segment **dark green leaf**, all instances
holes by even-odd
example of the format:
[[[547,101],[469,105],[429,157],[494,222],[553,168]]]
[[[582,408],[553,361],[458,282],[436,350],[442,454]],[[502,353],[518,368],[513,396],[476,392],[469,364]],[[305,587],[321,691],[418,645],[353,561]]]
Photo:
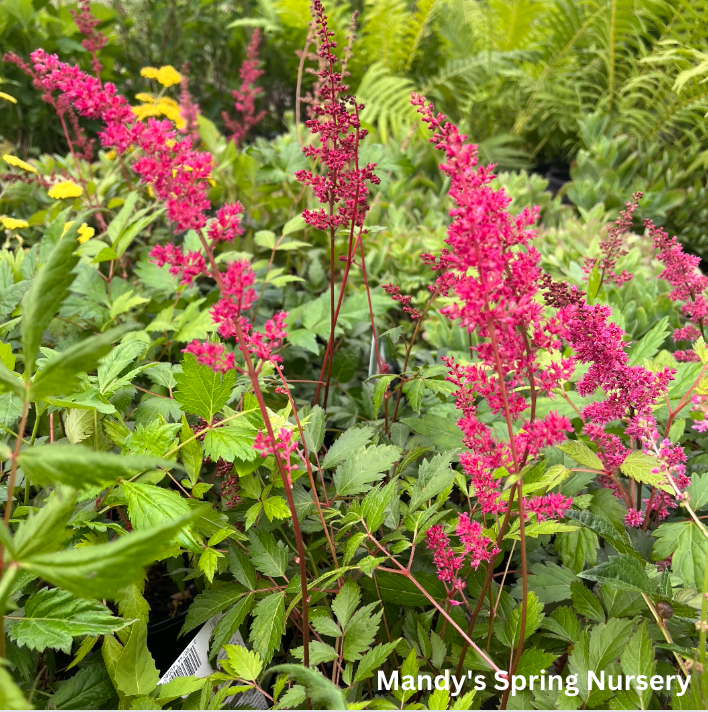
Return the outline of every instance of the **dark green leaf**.
[[[107,669],[101,660],[96,660],[85,668],[79,669],[75,676],[57,684],[57,690],[49,700],[53,709],[67,710],[111,709],[118,705],[116,694]]]
[[[456,451],[448,451],[448,452],[436,455],[430,460],[424,460],[420,465],[418,472],[418,477],[414,485],[409,505],[409,512],[414,512],[422,503],[435,497],[452,483],[454,474],[450,466]]]
[[[214,616],[218,614],[244,597],[246,591],[241,585],[231,583],[205,591],[196,596],[188,610],[186,618],[180,633],[182,635],[201,625]]]
[[[400,457],[402,450],[395,446],[378,445],[360,449],[337,467],[334,477],[335,490],[339,496],[346,496],[365,492],[371,489],[371,483],[382,478],[384,472],[391,468]]]
[[[229,568],[236,579],[250,590],[256,590],[257,578],[256,571],[245,553],[236,545],[229,546]]]
[[[287,567],[288,557],[288,551],[285,545],[281,542],[277,542],[271,533],[266,531],[250,530],[249,537],[251,544],[248,548],[250,559],[255,568],[266,576],[283,576]]]
[[[248,593],[238,600],[226,614],[218,623],[214,631],[212,643],[209,655],[210,659],[216,656],[224,645],[228,643],[250,611],[254,600],[254,594]]]

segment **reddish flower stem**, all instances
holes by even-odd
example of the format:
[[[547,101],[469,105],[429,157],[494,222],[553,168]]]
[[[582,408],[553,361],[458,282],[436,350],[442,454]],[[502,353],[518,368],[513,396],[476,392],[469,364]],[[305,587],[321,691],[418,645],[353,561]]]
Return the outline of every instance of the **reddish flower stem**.
[[[274,448],[273,455],[279,471],[292,517],[298,553],[301,583],[302,607],[302,624],[304,653],[303,660],[305,667],[309,667],[309,637],[307,575],[304,544],[292,492],[292,487],[289,476],[283,464],[279,453]],[[261,388],[242,332],[239,318],[234,319],[237,341],[246,364],[246,369],[254,391],[267,433],[273,444],[277,442],[274,434]],[[224,284],[210,245],[200,232],[199,236],[211,267],[212,275],[220,289],[224,291]]]

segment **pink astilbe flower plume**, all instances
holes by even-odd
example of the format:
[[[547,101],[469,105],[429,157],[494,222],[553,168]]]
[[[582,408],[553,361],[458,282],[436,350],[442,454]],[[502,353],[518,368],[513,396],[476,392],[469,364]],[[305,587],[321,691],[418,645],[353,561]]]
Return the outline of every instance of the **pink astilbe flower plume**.
[[[421,96],[413,94],[412,102],[433,134],[430,141],[445,154],[446,162],[439,167],[451,180],[450,194],[453,204],[445,247],[437,258],[426,254],[422,259],[439,273],[437,287],[443,293],[454,291],[457,301],[441,311],[478,337],[477,344],[471,348],[476,360],[472,365],[461,366],[448,357],[442,359],[449,369],[448,378],[458,389],[453,393],[462,416],[459,422],[467,449],[459,458],[471,481],[475,496],[483,512],[501,512],[507,505],[500,499],[499,482],[493,474],[499,468],[519,469],[527,457],[536,455],[543,447],[563,441],[572,428],[569,419],[554,412],[540,419],[530,412],[529,393],[535,398],[548,394],[573,373],[572,359],[561,358],[544,370],[535,362],[538,349],[555,349],[560,343],[557,323],[545,317],[543,304],[539,298],[540,255],[531,243],[535,234],[531,228],[537,217],[537,209],[526,209],[514,217],[508,210],[511,200],[503,189],[495,190],[490,184],[494,177],[491,166],[479,166],[476,146],[465,143],[465,137]],[[503,414],[509,423],[518,424],[508,440],[500,440],[477,416],[477,401],[481,395],[495,414]]]
[[[321,164],[325,174],[319,175],[307,170],[297,171],[295,175],[300,182],[311,186],[320,204],[337,206],[333,214],[328,214],[324,209],[303,211],[303,217],[307,223],[322,231],[336,230],[340,226],[362,226],[367,210],[367,182],[377,185],[380,181],[374,173],[375,164],[358,165],[359,144],[366,136],[368,132],[360,126],[359,113],[364,107],[347,95],[348,87],[342,83],[342,75],[334,70],[336,59],[332,51],[337,45],[331,38],[336,34],[329,29],[321,0],[313,0],[313,7],[319,40],[318,54],[324,65],[317,75],[322,79],[321,89],[322,103],[312,107],[313,117],[305,123],[313,135],[319,136],[319,145],[313,143],[302,149],[305,154]]]
[[[451,546],[448,536],[440,525],[433,526],[426,532],[427,544],[427,549],[433,551],[433,558],[439,579],[445,583],[451,605],[460,605],[461,601],[456,599],[457,594],[463,591],[465,584],[460,576],[460,572],[465,564],[475,571],[481,563],[491,561],[500,551],[488,537],[484,535],[482,526],[479,522],[470,520],[467,514],[461,513],[455,532],[461,543],[463,550],[462,554],[456,555]]]
[[[253,32],[247,48],[246,57],[239,70],[239,75],[242,83],[240,89],[234,90],[232,94],[235,101],[235,108],[239,115],[236,119],[231,119],[226,112],[222,112],[226,127],[232,133],[231,138],[236,145],[241,145],[246,134],[265,117],[267,111],[255,112],[255,100],[261,92],[255,84],[265,71],[258,68],[259,58],[260,30],[256,28]]]
[[[103,33],[95,29],[101,24],[101,20],[92,13],[89,0],[78,0],[79,11],[70,8],[70,12],[75,22],[80,33],[86,37],[81,44],[92,55],[92,68],[97,77],[102,69],[102,64],[98,59],[97,55],[107,43],[107,39]]]
[[[658,277],[669,282],[673,288],[669,295],[670,300],[681,304],[681,311],[691,323],[674,331],[673,338],[675,342],[695,340],[704,333],[705,323],[708,312],[708,302],[705,295],[708,279],[699,269],[700,258],[684,252],[676,237],[670,238],[664,230],[658,227],[650,220],[645,220],[644,224],[660,261],[664,263],[664,269]],[[678,361],[698,361],[699,357],[693,350],[677,350],[674,355]]]
[[[619,259],[628,253],[623,243],[624,235],[631,231],[633,223],[633,215],[642,196],[642,192],[638,192],[632,196],[632,201],[626,203],[626,209],[620,212],[616,222],[607,228],[607,236],[600,241],[600,256],[596,258],[585,257],[583,270],[587,276],[597,267],[600,279],[598,289],[605,283],[613,283],[619,286],[631,279],[631,275],[624,269],[620,274],[616,274],[614,270]]]

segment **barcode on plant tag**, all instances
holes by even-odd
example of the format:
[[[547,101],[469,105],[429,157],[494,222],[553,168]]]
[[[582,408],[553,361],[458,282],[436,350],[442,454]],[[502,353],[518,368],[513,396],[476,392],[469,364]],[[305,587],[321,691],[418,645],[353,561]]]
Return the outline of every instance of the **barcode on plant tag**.
[[[176,678],[188,676],[205,677],[215,672],[208,659],[209,643],[212,632],[223,615],[216,615],[209,619],[203,626],[195,637],[159,681],[159,684],[165,684]],[[234,703],[238,706],[266,710],[270,708],[267,699],[259,690],[252,690],[235,696],[229,696],[224,702],[228,704]],[[246,647],[240,632],[237,630],[230,640],[229,644]],[[219,660],[225,657],[223,649],[218,657]]]

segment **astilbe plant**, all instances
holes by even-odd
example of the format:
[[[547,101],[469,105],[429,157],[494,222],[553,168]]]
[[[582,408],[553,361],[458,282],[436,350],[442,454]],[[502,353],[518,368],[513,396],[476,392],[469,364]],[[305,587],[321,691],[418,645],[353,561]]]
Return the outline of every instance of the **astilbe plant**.
[[[246,56],[239,70],[239,76],[242,83],[240,89],[236,89],[232,92],[235,103],[234,107],[237,113],[237,118],[231,118],[227,112],[221,112],[226,127],[231,133],[231,138],[236,145],[241,145],[248,132],[255,126],[261,122],[266,115],[265,109],[257,113],[255,106],[256,100],[260,92],[257,88],[257,81],[265,72],[259,68],[259,45],[261,40],[260,31],[257,27],[253,32],[247,47]]]
[[[91,144],[77,120],[98,121],[101,146],[114,152],[134,203],[141,189],[168,224],[150,243],[149,266],[169,273],[180,284],[170,314],[184,293],[208,295],[209,338],[185,338],[181,373],[173,374],[169,347],[132,372],[123,387],[157,365],[170,396],[139,390],[168,402],[167,414],[180,424],[152,418],[163,433],[147,443],[145,423],[126,425],[119,391],[105,396],[104,370],[89,375],[125,329],[98,332],[36,363],[41,338],[73,282],[85,216],[50,227],[56,248],[21,307],[24,379],[2,364],[0,383],[23,403],[13,447],[0,450],[10,465],[1,542],[0,622],[20,570],[58,586],[27,598],[24,617],[33,617],[38,596],[117,597],[119,617],[94,601],[93,615],[102,615],[102,661],[123,707],[173,705],[221,707],[230,688],[208,692],[224,683],[259,692],[280,706],[297,707],[309,696],[314,706],[448,707],[449,697],[405,687],[386,699],[368,684],[377,666],[417,673],[419,660],[434,674],[451,665],[459,676],[466,665],[498,680],[554,667],[561,678],[581,670],[610,636],[619,648],[610,663],[633,669],[619,649],[630,637],[644,667],[654,669],[652,638],[664,639],[664,664],[674,658],[684,678],[704,665],[708,614],[707,581],[696,620],[695,590],[675,595],[668,571],[659,581],[632,543],[647,534],[670,539],[672,526],[690,527],[690,540],[708,538],[697,509],[708,501],[708,478],[689,477],[687,452],[670,436],[673,424],[691,404],[697,416],[691,437],[706,432],[708,351],[702,339],[708,282],[679,244],[650,222],[644,226],[685,323],[674,332],[674,340],[696,342],[667,360],[637,359],[605,298],[632,285],[624,242],[641,196],[633,196],[585,266],[586,286],[569,285],[542,272],[534,207],[513,214],[510,197],[459,129],[417,93],[411,99],[443,159],[440,168],[449,184],[449,221],[443,249],[420,256],[430,280],[428,300],[419,306],[393,282],[380,285],[406,316],[399,325],[411,333],[396,374],[381,354],[365,247],[370,188],[380,184],[373,164],[360,163],[362,105],[349,95],[336,48],[324,6],[313,0],[319,78],[303,152],[314,164],[295,176],[313,198],[303,215],[313,245],[323,236],[329,254],[329,317],[316,381],[290,378],[289,315],[266,298],[259,265],[242,252],[258,209],[236,200],[211,209],[214,156],[201,145],[185,76],[166,66],[167,84],[181,83],[180,122],[137,113],[113,86],[39,49],[23,67],[62,120],[76,175],[50,176],[48,197],[106,213],[91,186]],[[205,586],[187,614],[186,630],[213,621],[212,660],[223,649],[226,655],[209,684],[185,677],[172,688],[134,674],[145,663],[147,627],[139,576],[162,547]],[[357,425],[337,434],[333,402],[335,352],[370,331],[377,360],[373,381],[370,409],[356,410]],[[555,546],[587,536],[605,539],[604,560],[595,567],[598,545],[575,567],[554,565],[552,605],[570,597],[583,622],[566,606],[541,612],[539,562]],[[94,447],[55,444],[54,412],[75,412],[97,383],[103,389],[95,402],[116,414],[100,431],[96,414]],[[235,99],[243,121],[230,129],[237,144],[254,125],[259,35],[252,34]],[[459,327],[467,340],[461,352],[415,352],[434,314]],[[346,293],[359,288],[369,310],[354,338],[338,323]],[[93,487],[79,510],[37,487],[46,483]],[[85,2],[76,16],[95,61],[102,44]],[[111,252],[105,275],[84,256],[82,265],[110,288],[119,261],[126,276],[131,262]],[[51,526],[30,536],[30,496],[34,487]],[[621,621],[603,586],[632,595],[632,620]],[[32,460],[40,415],[51,407],[49,444]],[[266,689],[264,672],[282,641],[285,665]],[[250,650],[227,644],[250,615]],[[284,301],[300,319],[314,292],[306,291]],[[191,492],[169,472],[176,457],[190,473]],[[64,525],[79,529],[87,519],[93,527],[77,549]],[[25,475],[25,511],[12,508],[19,472]],[[575,697],[529,698],[535,706],[559,706]],[[206,452],[214,458],[212,481],[199,481]],[[591,489],[563,489],[572,478],[590,475]],[[298,383],[313,385],[314,404],[294,395]],[[221,498],[199,502],[218,476]],[[11,640],[22,640],[23,623],[13,615]],[[117,542],[94,545],[104,532],[120,533]],[[234,450],[218,449],[209,438],[217,432]],[[692,662],[686,629],[699,633]],[[611,521],[596,514],[603,502],[618,517]],[[497,696],[502,710],[511,705],[509,687]],[[598,707],[588,690],[576,707]],[[431,429],[453,412],[451,430]],[[676,572],[697,578],[694,560]],[[33,549],[50,538],[47,555],[37,558]],[[290,675],[302,683],[281,696]],[[597,597],[580,579],[601,583]],[[679,373],[692,375],[676,396]],[[690,520],[671,520],[681,505]],[[669,550],[657,568],[674,566]],[[108,436],[122,454],[106,453]],[[149,516],[161,523],[146,535]],[[443,400],[431,407],[422,392]],[[66,393],[67,381],[86,389]],[[170,444],[151,457],[161,438]],[[110,568],[116,548],[126,553]],[[131,625],[130,637],[111,635]],[[443,448],[441,433],[458,446]],[[73,546],[57,552],[63,537]],[[458,707],[474,704],[469,693]]]

